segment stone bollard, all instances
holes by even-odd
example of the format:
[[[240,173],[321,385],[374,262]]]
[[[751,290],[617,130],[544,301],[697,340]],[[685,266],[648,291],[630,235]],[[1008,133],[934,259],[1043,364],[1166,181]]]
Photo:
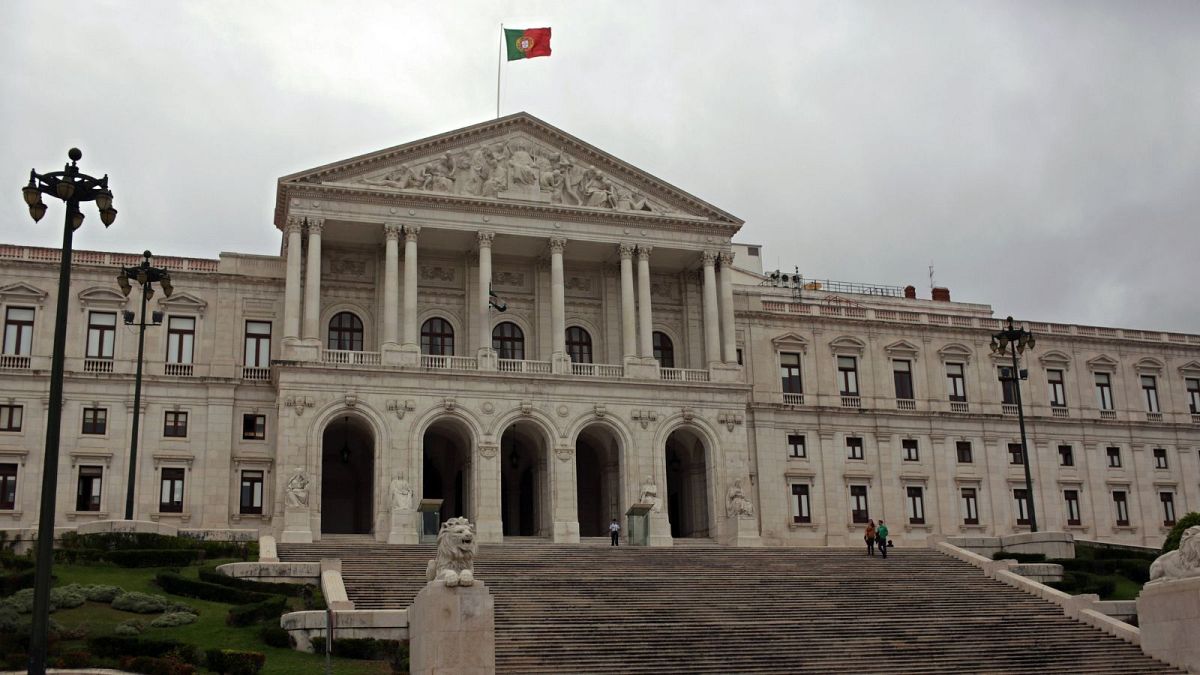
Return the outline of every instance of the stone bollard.
[[[1197,639],[1200,634],[1200,576],[1147,583],[1137,598],[1137,610],[1138,622],[1141,632],[1141,647],[1144,653],[1190,672],[1200,672],[1200,643]]]
[[[461,675],[489,675],[495,673],[494,600],[483,581],[475,580],[471,586],[447,587],[441,579],[429,583],[419,592],[408,611],[411,675],[430,675],[434,673],[455,673]]]

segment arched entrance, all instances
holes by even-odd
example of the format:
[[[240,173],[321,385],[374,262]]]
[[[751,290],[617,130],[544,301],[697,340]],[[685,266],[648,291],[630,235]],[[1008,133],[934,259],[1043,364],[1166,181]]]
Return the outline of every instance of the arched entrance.
[[[607,537],[609,521],[614,518],[622,521],[620,453],[619,443],[614,433],[602,424],[592,424],[581,431],[576,442],[576,470],[577,512],[581,537]]]
[[[551,507],[549,495],[549,479],[547,461],[547,445],[542,428],[531,422],[520,421],[509,426],[502,435],[500,444],[501,474],[501,509],[504,536],[535,536],[546,537],[551,535]]]
[[[373,529],[373,500],[375,473],[374,469],[375,453],[373,432],[366,422],[354,415],[344,415],[336,418],[327,425],[322,437],[321,492],[321,531],[328,534],[370,534]]]
[[[452,517],[471,517],[470,487],[471,483],[471,435],[465,425],[457,420],[448,418],[434,422],[425,432],[422,445],[423,451],[422,499],[443,499],[440,515],[443,522]]]
[[[709,519],[710,503],[705,447],[701,438],[692,430],[682,428],[671,432],[666,443],[667,506],[672,538],[708,537],[712,536]]]

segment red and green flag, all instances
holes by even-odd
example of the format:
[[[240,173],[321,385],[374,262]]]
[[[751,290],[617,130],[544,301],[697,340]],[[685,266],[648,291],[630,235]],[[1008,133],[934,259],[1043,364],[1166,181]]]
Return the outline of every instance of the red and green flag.
[[[551,55],[551,28],[546,27],[542,28],[520,29],[503,29],[508,61],[538,57]]]

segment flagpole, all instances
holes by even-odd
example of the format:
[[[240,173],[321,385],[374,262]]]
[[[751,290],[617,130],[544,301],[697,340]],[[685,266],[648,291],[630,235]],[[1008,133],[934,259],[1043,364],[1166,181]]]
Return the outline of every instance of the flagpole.
[[[496,118],[499,119],[500,105],[501,77],[501,67],[504,50],[504,32],[503,25],[501,22],[500,27],[500,50],[498,54],[497,67],[497,79],[496,102]]]

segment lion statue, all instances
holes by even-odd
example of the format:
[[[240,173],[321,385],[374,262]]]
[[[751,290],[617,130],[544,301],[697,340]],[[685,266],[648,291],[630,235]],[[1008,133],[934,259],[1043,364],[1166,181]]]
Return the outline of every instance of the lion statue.
[[[1192,577],[1200,577],[1200,526],[1193,526],[1185,530],[1181,538],[1178,550],[1169,552],[1157,558],[1150,567],[1150,581],[1167,581]]]
[[[458,517],[449,519],[441,525],[437,540],[436,557],[427,564],[427,581],[442,580],[447,587],[462,586],[470,586],[474,584],[473,564],[476,548],[474,528],[467,518]]]

